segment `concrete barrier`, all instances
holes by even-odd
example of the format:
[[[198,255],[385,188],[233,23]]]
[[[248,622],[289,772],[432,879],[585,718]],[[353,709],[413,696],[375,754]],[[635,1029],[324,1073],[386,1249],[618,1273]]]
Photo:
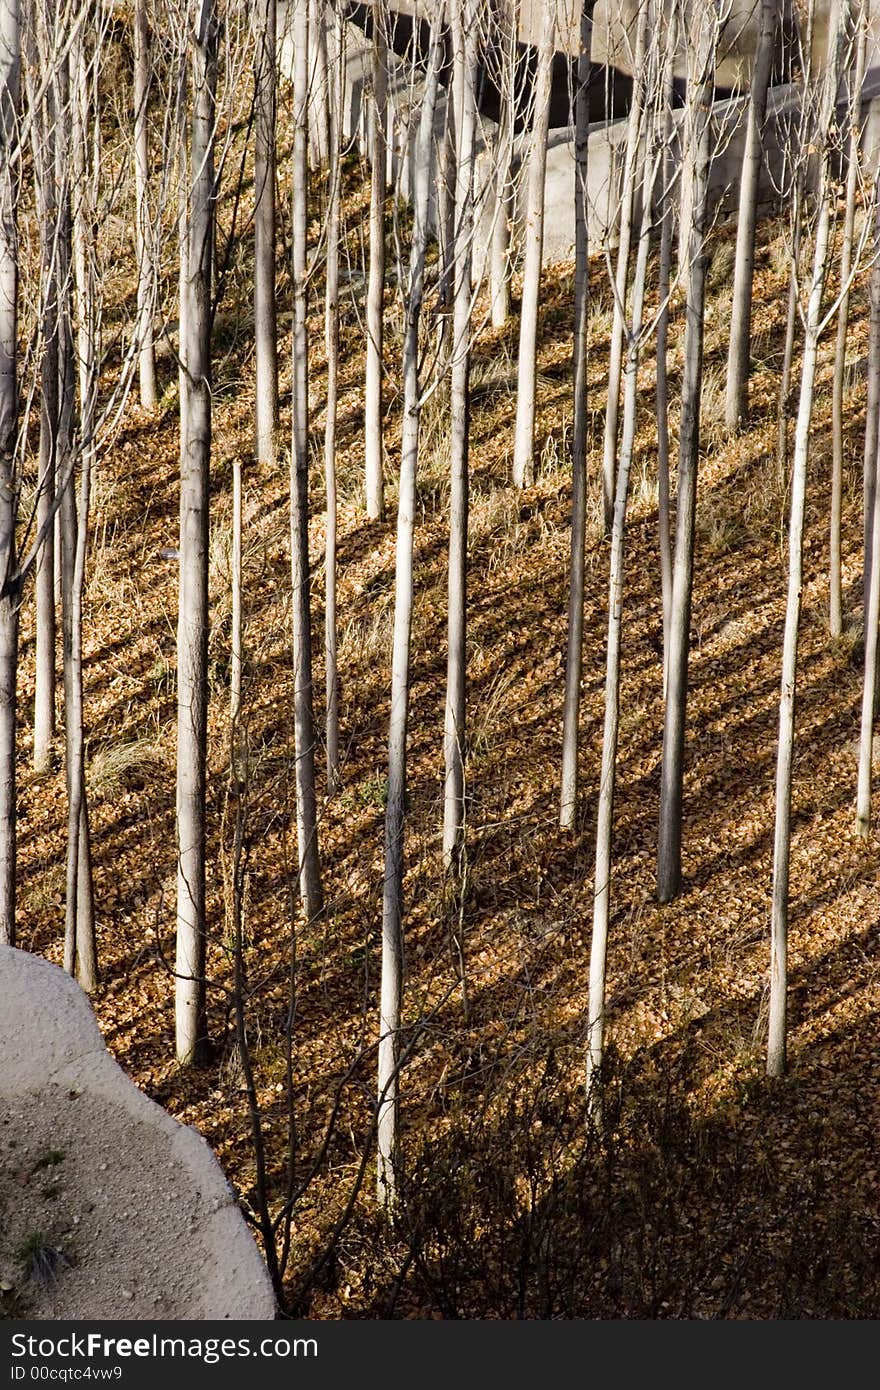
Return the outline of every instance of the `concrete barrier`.
[[[590,239],[597,247],[606,240],[613,241],[626,137],[626,117],[593,125],[589,141],[588,224]],[[574,249],[574,131],[567,125],[550,130],[545,181],[544,264],[571,259]],[[389,53],[389,181],[409,198],[422,85],[410,66],[393,52]],[[713,108],[714,133],[709,192],[715,210],[733,208],[741,171],[748,97],[737,96],[717,101]],[[759,195],[765,207],[779,201],[788,132],[797,120],[801,97],[798,86],[788,85],[771,89],[764,140],[765,158]],[[475,274],[479,274],[487,255],[493,221],[499,215],[494,195],[496,123],[481,113],[477,129]],[[365,143],[366,98],[371,84],[370,42],[358,24],[347,24],[347,63],[343,120],[344,136]],[[861,114],[866,164],[870,168],[880,152],[880,52],[872,38],[874,65],[868,68],[862,93]],[[523,219],[523,181],[514,177],[513,221],[515,234]],[[283,31],[279,46],[281,72],[292,75],[292,42]],[[435,117],[436,140],[441,140],[446,118],[446,94],[442,87]],[[519,135],[514,152],[513,175],[521,168],[529,136]],[[846,121],[846,100],[839,107],[840,122]],[[676,110],[673,118],[679,126],[684,112]],[[429,218],[435,226],[433,202]]]
[[[86,995],[65,972],[41,958],[0,945],[0,1213],[0,1316],[54,1319],[273,1319],[277,1310],[266,1267],[212,1150],[196,1130],[180,1124],[134,1086],[106,1049]]]

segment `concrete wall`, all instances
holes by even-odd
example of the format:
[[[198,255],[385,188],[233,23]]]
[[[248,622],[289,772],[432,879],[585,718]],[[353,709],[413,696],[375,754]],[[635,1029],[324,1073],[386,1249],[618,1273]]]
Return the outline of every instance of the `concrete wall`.
[[[37,956],[0,944],[0,1056],[0,1318],[272,1320],[276,1304],[266,1267],[214,1154],[198,1131],[180,1124],[136,1088],[107,1051],[87,997],[65,971]],[[38,1235],[41,1263],[37,1274],[23,1266],[17,1250]]]
[[[574,254],[574,150],[572,129],[565,127],[550,131],[545,190],[545,264],[567,259]],[[626,119],[594,127],[589,144],[589,233],[596,243],[613,231],[626,138]],[[391,55],[389,89],[390,133],[389,180],[398,184],[404,197],[409,195],[422,88],[413,78],[409,65]],[[712,198],[723,207],[733,203],[740,175],[747,97],[736,97],[714,104],[715,150],[711,171]],[[349,24],[347,42],[348,61],[343,125],[347,138],[364,138],[365,97],[370,85],[370,45],[359,26]],[[800,100],[797,88],[786,86],[771,92],[765,140],[766,162],[762,191],[765,201],[772,201],[782,168],[785,129],[796,115]],[[476,268],[479,272],[496,212],[491,192],[495,164],[493,147],[497,132],[494,122],[483,116],[478,124],[477,190],[478,232]],[[880,152],[880,62],[868,72],[863,92],[862,113],[867,161],[875,160]],[[444,128],[446,95],[442,87],[434,121],[438,144]],[[288,38],[281,41],[281,70],[291,73],[293,52]],[[517,160],[525,153],[527,137],[521,137]],[[521,218],[521,196],[514,209],[515,221]]]

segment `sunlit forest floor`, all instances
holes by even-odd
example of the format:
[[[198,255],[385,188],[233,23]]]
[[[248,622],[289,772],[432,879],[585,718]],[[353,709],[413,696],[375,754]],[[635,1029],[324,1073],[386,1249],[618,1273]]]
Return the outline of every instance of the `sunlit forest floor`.
[[[174,818],[176,569],[178,445],[176,368],[163,359],[163,405],[154,419],[130,404],[117,439],[98,462],[86,615],[88,763],[102,984],[94,1002],[107,1044],[138,1085],[209,1139],[247,1211],[253,1208],[256,1159],[231,1002],[231,872],[236,815],[243,824],[248,1034],[261,1112],[273,1211],[285,1201],[292,1134],[295,1208],[286,1293],[291,1311],[310,1317],[878,1317],[880,1310],[878,947],[880,943],[879,843],[853,834],[861,652],[861,463],[865,413],[866,277],[854,290],[847,379],[843,639],[828,636],[831,328],[824,343],[810,467],[794,774],[789,1075],[771,1085],[764,1071],[777,709],[786,580],[787,485],[773,457],[788,275],[780,225],[769,225],[758,253],[751,425],[728,439],[722,421],[734,233],[723,226],[712,237],[685,792],[685,892],[660,908],[652,894],[663,720],[653,344],[645,350],[628,548],[608,996],[607,1116],[601,1136],[585,1125],[583,1065],[609,556],[596,507],[611,301],[603,260],[593,261],[591,520],[588,540],[580,810],[575,834],[557,829],[569,542],[572,267],[549,270],[542,293],[536,485],[520,495],[510,485],[518,323],[482,331],[474,349],[471,465],[467,882],[451,901],[440,866],[448,492],[443,392],[426,405],[419,484],[406,871],[406,1062],[401,1079],[405,1187],[398,1225],[389,1233],[375,1214],[372,1130],[400,398],[400,310],[389,290],[386,396],[388,511],[381,525],[363,518],[362,274],[345,277],[340,434],[339,645],[343,755],[342,790],[320,804],[327,909],[317,928],[303,929],[296,908],[287,450],[289,394],[284,394],[278,468],[254,466],[252,323],[223,310],[215,345],[209,826],[211,1064],[191,1072],[176,1067],[173,1048]],[[23,614],[19,944],[61,961],[65,804],[61,737],[50,777],[32,774],[33,602]],[[243,790],[231,782],[228,696],[232,461],[244,463],[246,630]],[[323,488],[321,458],[325,380],[321,293],[314,294],[311,325],[314,462],[312,481],[316,708],[323,731]],[[677,306],[671,337],[672,400],[681,378],[683,314]],[[347,205],[354,246],[364,201]],[[237,276],[246,303],[245,252]]]

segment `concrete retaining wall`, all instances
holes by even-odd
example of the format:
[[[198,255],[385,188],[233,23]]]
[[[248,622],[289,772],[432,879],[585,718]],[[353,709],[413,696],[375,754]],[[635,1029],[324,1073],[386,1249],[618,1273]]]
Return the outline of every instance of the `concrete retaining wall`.
[[[544,258],[546,264],[572,258],[574,246],[574,143],[570,126],[550,130],[546,171]],[[626,118],[593,127],[589,145],[589,236],[597,245],[613,231],[626,139]],[[413,78],[410,66],[391,53],[389,87],[389,180],[408,198],[412,185],[412,168],[423,85]],[[716,208],[734,206],[742,164],[747,97],[737,97],[714,104],[715,150],[711,170],[711,194]],[[800,95],[797,87],[785,86],[771,91],[765,135],[765,168],[762,181],[762,197],[766,205],[778,198],[786,131],[798,114]],[[370,83],[370,43],[358,25],[347,25],[347,70],[343,124],[345,136],[365,142],[364,116]],[[483,115],[478,123],[476,273],[484,263],[494,217],[498,215],[492,192],[497,130],[495,123]],[[869,165],[880,156],[880,62],[868,70],[862,94],[862,118],[866,159]],[[446,92],[441,88],[434,122],[438,145],[445,125]],[[281,69],[289,76],[292,71],[292,46],[288,35],[280,40]],[[522,180],[517,180],[518,192],[513,212],[515,223],[522,220]],[[518,165],[527,146],[522,136],[514,160]],[[841,102],[840,119],[846,119],[846,102]]]
[[[180,1124],[133,1085],[106,1049],[86,995],[65,972],[40,957],[0,945],[0,1222],[0,1316],[58,1319],[273,1319],[276,1305],[266,1267],[212,1150],[195,1130]]]

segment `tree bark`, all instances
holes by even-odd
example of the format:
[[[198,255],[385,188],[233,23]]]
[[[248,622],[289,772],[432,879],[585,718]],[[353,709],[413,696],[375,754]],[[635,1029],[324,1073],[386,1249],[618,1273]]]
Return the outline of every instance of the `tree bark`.
[[[68,808],[66,872],[64,965],[89,994],[97,988],[98,978],[92,876],[85,777],[85,745],[82,646],[82,607],[87,547],[95,372],[93,247],[85,246],[96,221],[93,208],[86,145],[88,118],[88,97],[82,36],[75,37],[70,56],[74,82],[68,81],[68,58],[61,58],[58,71],[58,88],[65,116],[56,133],[58,204],[58,282],[64,288],[59,300],[59,388],[58,477],[66,479],[59,508],[61,545],[65,755]],[[73,278],[76,282],[80,341],[78,346],[80,393],[79,451],[81,494],[79,518],[77,514],[72,428],[76,379],[72,322]],[[72,189],[74,202],[72,238],[70,196]],[[72,255],[72,240],[78,251]]]
[[[372,72],[373,88],[371,156],[371,191],[369,233],[369,274],[366,309],[365,452],[366,513],[370,520],[380,520],[384,514],[383,411],[382,366],[385,274],[386,132],[387,110],[387,69],[388,61],[383,0],[372,0]]]
[[[687,37],[692,58],[688,78],[689,92],[683,137],[688,165],[686,181],[691,191],[688,199],[690,222],[682,224],[680,235],[686,246],[687,295],[675,541],[661,776],[657,869],[657,893],[659,902],[668,902],[680,891],[681,879],[682,805],[691,600],[693,577],[697,472],[699,448],[705,293],[705,264],[704,243],[708,196],[710,152],[709,114],[712,100],[716,37],[715,14],[710,4],[703,0]]]
[[[498,329],[506,323],[510,310],[511,239],[512,206],[511,169],[514,133],[514,75],[516,60],[516,48],[512,9],[509,0],[502,0],[495,8],[494,21],[498,28],[497,49],[500,56],[499,70],[496,76],[499,99],[498,122],[494,138],[492,183],[494,203],[489,254],[489,283],[491,324]]]
[[[439,22],[433,34],[420,118],[413,198],[413,225],[408,285],[405,292],[405,327],[403,351],[403,413],[396,544],[391,696],[388,754],[388,785],[385,822],[382,936],[377,1106],[378,1167],[377,1180],[379,1205],[390,1214],[397,1204],[399,1176],[399,1089],[400,1029],[404,963],[403,916],[403,878],[411,631],[413,602],[413,557],[420,413],[419,334],[427,243],[433,120],[442,50]]]
[[[324,453],[326,508],[325,541],[325,737],[328,795],[333,795],[339,786],[340,768],[339,733],[339,684],[337,654],[337,516],[336,443],[340,354],[339,333],[339,262],[341,211],[341,140],[345,74],[345,22],[340,12],[337,18],[334,50],[331,55],[330,100],[329,197],[328,201],[325,300],[325,341],[328,365]]]
[[[275,205],[276,151],[276,0],[260,0],[255,17],[255,124],[254,299],[256,390],[256,454],[259,462],[270,466],[276,462],[276,435],[278,412],[277,338],[275,270],[276,210]]]
[[[556,11],[552,4],[545,7],[535,80],[533,118],[527,180],[524,241],[523,286],[520,313],[516,417],[513,464],[513,482],[519,488],[531,487],[534,482],[534,432],[536,403],[537,327],[543,253],[545,178],[553,61],[556,35]]]
[[[850,89],[848,112],[847,170],[845,204],[840,256],[841,299],[839,304],[832,390],[832,468],[829,537],[829,629],[832,637],[840,637],[842,630],[841,526],[843,497],[844,438],[844,392],[851,278],[854,242],[856,202],[860,170],[860,118],[867,43],[867,13],[863,0],[859,0],[856,18],[855,60]]]
[[[650,239],[651,181],[647,172],[647,161],[642,162],[643,213],[631,305],[632,320],[628,328],[624,380],[624,415],[616,477],[611,542],[602,754],[597,815],[593,918],[590,953],[586,1064],[586,1088],[588,1112],[597,1129],[603,1125],[602,1067],[605,1029],[605,987],[612,864],[612,838],[619,722],[619,703],[626,526],[629,485],[636,432],[638,375]]]
[[[614,506],[620,388],[626,331],[626,302],[635,207],[634,186],[644,117],[649,6],[643,1],[639,10],[635,52],[632,101],[628,117],[624,164],[620,195],[619,215],[617,221],[618,247],[614,289],[613,316],[610,343],[604,431],[602,477],[604,519],[606,531],[611,527]]]
[[[751,317],[760,172],[763,158],[763,136],[779,12],[779,0],[760,0],[760,10],[758,44],[752,73],[738,203],[736,253],[728,355],[725,412],[726,427],[731,433],[739,428],[748,415],[748,385],[751,354]]]
[[[55,534],[51,520],[54,509],[59,400],[58,326],[57,205],[55,186],[55,81],[51,80],[39,104],[39,117],[32,126],[34,169],[37,186],[37,204],[40,232],[40,301],[41,326],[39,476],[36,516],[37,531],[44,535],[35,570],[36,623],[33,766],[38,773],[49,771],[56,724],[56,627],[54,558]],[[48,17],[37,19],[40,60],[47,63],[51,34],[42,26],[52,24]]]
[[[575,825],[578,791],[578,761],[583,638],[586,517],[588,402],[587,370],[588,364],[589,259],[588,216],[589,83],[592,22],[595,0],[584,0],[581,12],[575,119],[575,242],[573,373],[572,499],[568,617],[563,718],[560,815],[560,828],[571,830]]]
[[[133,92],[134,132],[135,196],[136,211],[135,234],[137,262],[137,301],[139,356],[138,360],[140,401],[144,409],[155,410],[157,394],[153,323],[156,288],[156,273],[152,225],[149,201],[149,101],[152,82],[149,32],[146,0],[135,0],[133,21],[134,39],[134,88]]]
[[[315,781],[315,732],[313,698],[309,544],[308,531],[309,503],[309,459],[307,202],[308,180],[308,54],[309,0],[296,0],[294,11],[294,95],[292,173],[292,256],[293,296],[292,373],[292,448],[290,470],[294,696],[294,734],[296,765],[296,810],[300,892],[304,914],[309,921],[319,916],[323,908]]]
[[[19,0],[0,0],[0,944],[16,945],[16,755],[19,592],[16,526],[19,482],[16,458],[18,427],[18,265],[17,215],[19,134],[18,130],[21,26]]]
[[[666,39],[666,72],[664,76],[664,108],[660,121],[663,145],[659,259],[658,266],[658,303],[656,358],[656,382],[658,509],[658,537],[660,568],[663,645],[663,694],[666,699],[672,600],[672,528],[670,498],[670,454],[668,354],[669,302],[672,285],[672,261],[675,215],[673,188],[675,162],[672,150],[673,135],[674,61],[678,28],[676,18],[672,15]]]
[[[768,1076],[782,1076],[786,1065],[788,904],[791,836],[791,801],[798,644],[803,570],[803,535],[811,423],[820,334],[822,330],[821,307],[827,272],[831,224],[829,176],[830,154],[829,138],[836,103],[846,6],[839,7],[829,39],[829,56],[817,128],[809,143],[819,150],[818,213],[810,290],[806,311],[802,371],[792,470],[789,534],[789,577],[783,646],[777,754],[771,932],[771,950],[767,1069]]]
[[[450,366],[450,496],[446,694],[444,722],[444,771],[443,862],[445,872],[459,883],[464,873],[465,828],[466,646],[468,496],[469,486],[469,392],[474,214],[473,198],[476,106],[475,88],[478,40],[478,10],[473,0],[460,0],[452,11],[456,153],[453,326],[452,360]]]
[[[866,571],[869,575],[865,608],[864,647],[864,662],[857,787],[856,833],[862,838],[869,838],[871,817],[874,726],[877,699],[878,655],[878,622],[880,618],[880,568],[866,561]],[[880,542],[880,492],[875,483],[870,496],[871,513],[864,518],[866,535],[870,533],[870,553],[876,556]],[[873,439],[875,454],[873,475],[876,480],[878,431],[876,418],[880,407],[880,362],[871,364],[879,374],[874,381],[869,380],[869,408],[875,417],[872,427],[866,431]],[[880,302],[880,262],[877,258],[880,253],[880,200],[876,201],[875,213],[874,253],[875,263],[872,271],[871,302]]]
[[[188,278],[186,298],[186,433],[182,458],[180,497],[180,557],[178,653],[177,830],[178,852],[177,887],[176,1023],[177,1059],[185,1065],[204,1061],[207,1047],[205,983],[206,936],[205,796],[206,792],[209,490],[212,420],[211,397],[211,296],[215,200],[214,145],[218,25],[212,0],[199,0],[196,32],[191,36],[192,80],[191,188],[188,224]]]

